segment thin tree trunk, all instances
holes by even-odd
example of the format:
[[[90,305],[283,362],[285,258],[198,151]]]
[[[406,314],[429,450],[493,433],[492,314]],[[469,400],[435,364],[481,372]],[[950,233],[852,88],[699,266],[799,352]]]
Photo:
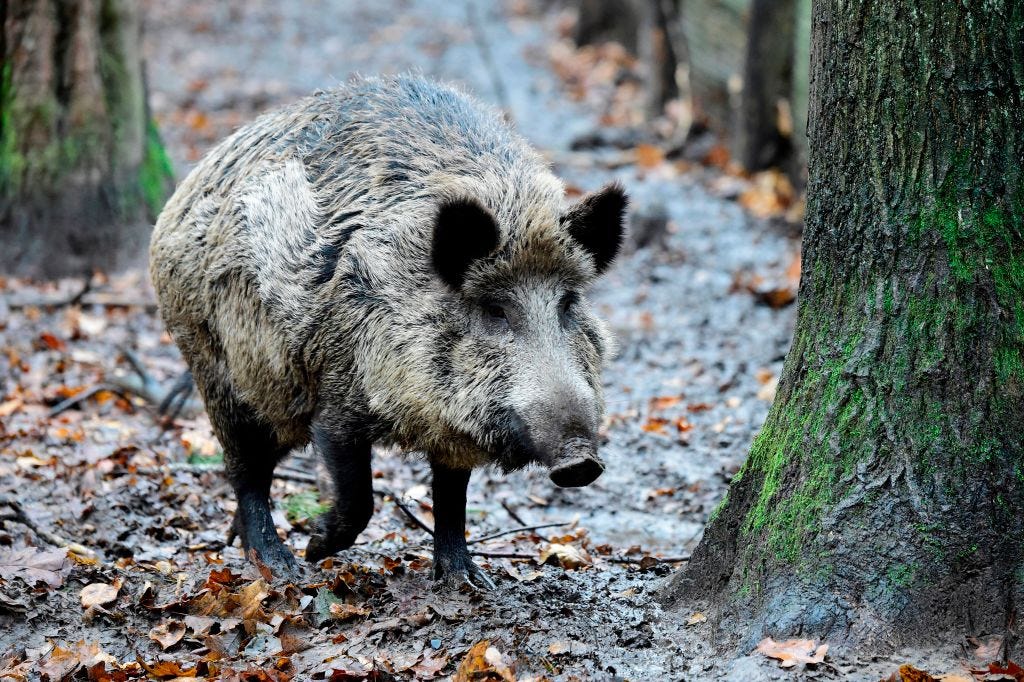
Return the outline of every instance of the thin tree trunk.
[[[742,94],[733,144],[736,158],[746,170],[755,171],[775,166],[789,165],[792,148],[792,107],[791,103],[796,21],[796,0],[752,0],[743,73]]]
[[[10,0],[0,5],[3,38],[0,77],[0,237],[0,271],[37,276],[77,274],[96,268],[111,269],[141,253],[151,220],[158,211],[171,185],[171,169],[146,108],[140,41],[140,16],[133,0]]]
[[[1024,3],[1013,0],[985,2],[823,0],[814,4],[809,137],[810,169],[798,322],[775,402],[760,434],[686,570],[673,580],[668,596],[690,605],[707,599],[722,628],[749,645],[764,634],[816,636],[863,646],[959,640],[957,634],[1013,633],[1024,594],[1024,88]],[[1010,637],[1010,652],[1020,652],[1019,640]]]
[[[733,130],[742,85],[743,57],[745,51],[750,0],[683,0],[681,9],[683,33],[686,42],[690,90],[696,118],[718,133],[728,138]]]

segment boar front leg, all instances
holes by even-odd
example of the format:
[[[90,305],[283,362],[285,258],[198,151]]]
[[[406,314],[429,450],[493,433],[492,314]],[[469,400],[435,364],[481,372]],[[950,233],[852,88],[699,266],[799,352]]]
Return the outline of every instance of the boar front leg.
[[[360,437],[334,433],[331,429],[314,427],[313,437],[314,443],[330,474],[334,490],[334,498],[331,508],[317,520],[316,530],[307,547],[305,556],[307,561],[315,562],[334,554],[353,545],[358,535],[366,528],[373,513],[373,499],[370,442]]]
[[[432,461],[432,475],[434,526],[434,559],[433,570],[434,578],[456,587],[461,584],[468,584],[479,589],[494,589],[495,585],[490,579],[473,561],[469,553],[465,536],[466,491],[471,474],[470,470],[453,469]]]

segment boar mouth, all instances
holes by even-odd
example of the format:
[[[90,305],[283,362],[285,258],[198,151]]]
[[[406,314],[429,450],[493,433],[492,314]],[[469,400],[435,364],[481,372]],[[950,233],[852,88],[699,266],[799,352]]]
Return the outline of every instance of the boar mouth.
[[[529,430],[520,416],[512,410],[507,415],[509,429],[501,439],[497,458],[499,466],[507,472],[519,469],[531,464],[539,464],[549,469],[549,477],[554,484],[560,487],[582,487],[588,485],[598,478],[604,471],[604,463],[597,454],[596,445],[592,439],[576,436],[563,441],[555,452],[542,448],[531,438]]]

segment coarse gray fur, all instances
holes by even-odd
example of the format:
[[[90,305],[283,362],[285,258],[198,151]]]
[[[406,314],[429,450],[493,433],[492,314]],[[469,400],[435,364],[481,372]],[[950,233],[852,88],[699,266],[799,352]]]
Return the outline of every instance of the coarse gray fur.
[[[585,201],[566,214],[562,205],[564,189],[539,156],[494,111],[453,88],[413,76],[358,79],[261,117],[217,145],[180,185],[160,216],[151,240],[151,273],[164,321],[188,363],[222,443],[235,423],[252,424],[271,432],[281,453],[307,443],[318,429],[327,433],[360,430],[374,442],[395,443],[454,470],[496,463],[509,470],[527,463],[504,452],[509,419],[521,418],[541,449],[553,447],[560,434],[544,435],[554,405],[595,432],[603,410],[600,371],[611,344],[607,332],[582,297],[572,303],[571,325],[556,310],[568,292],[582,292],[601,267],[565,225],[588,209]],[[440,205],[473,201],[492,215],[500,236],[493,254],[472,261],[458,290],[441,279],[431,262]],[[495,331],[477,304],[497,299],[510,305],[509,328]]]

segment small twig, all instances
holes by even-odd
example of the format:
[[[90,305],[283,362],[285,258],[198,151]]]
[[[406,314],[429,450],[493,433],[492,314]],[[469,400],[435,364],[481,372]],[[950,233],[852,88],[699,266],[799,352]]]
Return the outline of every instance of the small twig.
[[[506,511],[510,517],[522,526],[528,525],[518,513],[509,505],[507,501],[501,500],[501,505]]]
[[[636,558],[622,557],[602,557],[606,560],[612,563],[621,564],[640,564],[645,557]],[[690,560],[690,556],[680,556],[678,557],[665,557],[661,558],[657,557],[648,557],[656,560],[659,563],[673,563],[686,562]]]
[[[78,543],[66,539],[41,527],[29,517],[21,505],[17,501],[7,498],[0,498],[0,504],[9,507],[14,514],[14,519],[9,519],[27,527],[48,544],[70,550],[76,554],[88,557],[97,557],[97,552]]]
[[[483,542],[507,535],[523,532],[568,525],[572,522],[560,522],[529,526],[524,526],[494,533],[477,539],[469,540],[467,544],[471,544]]]
[[[502,558],[515,559],[534,560],[538,558],[537,555],[524,554],[520,553],[493,552],[479,551],[470,551],[471,555],[489,558]]]
[[[432,536],[434,533],[433,529],[413,513],[401,500],[397,495],[389,491],[384,490],[374,491],[383,496],[390,497],[397,507],[417,526]]]
[[[127,472],[138,475],[164,475],[181,471],[198,474],[210,472],[217,473],[223,473],[225,469],[222,464],[207,464],[184,462],[173,462],[157,467],[140,467]],[[316,483],[315,475],[299,471],[285,469],[275,471],[274,476],[279,479],[305,483]]]
[[[94,386],[64,400],[52,407],[49,412],[49,417],[52,418],[77,405],[87,400],[97,394],[103,391],[109,391],[125,397],[125,391],[119,387],[105,383]]]
[[[9,303],[10,310],[19,310],[33,307],[44,308],[52,308],[72,306],[81,304],[85,295],[91,291],[92,287],[92,275],[90,274],[85,277],[83,284],[79,290],[69,297],[28,299],[18,301],[16,300]]]
[[[88,305],[99,305],[107,307],[141,308],[148,312],[156,312],[159,306],[155,300],[147,298],[132,298],[124,297],[114,292],[97,292],[91,295],[84,296],[81,302]]]

